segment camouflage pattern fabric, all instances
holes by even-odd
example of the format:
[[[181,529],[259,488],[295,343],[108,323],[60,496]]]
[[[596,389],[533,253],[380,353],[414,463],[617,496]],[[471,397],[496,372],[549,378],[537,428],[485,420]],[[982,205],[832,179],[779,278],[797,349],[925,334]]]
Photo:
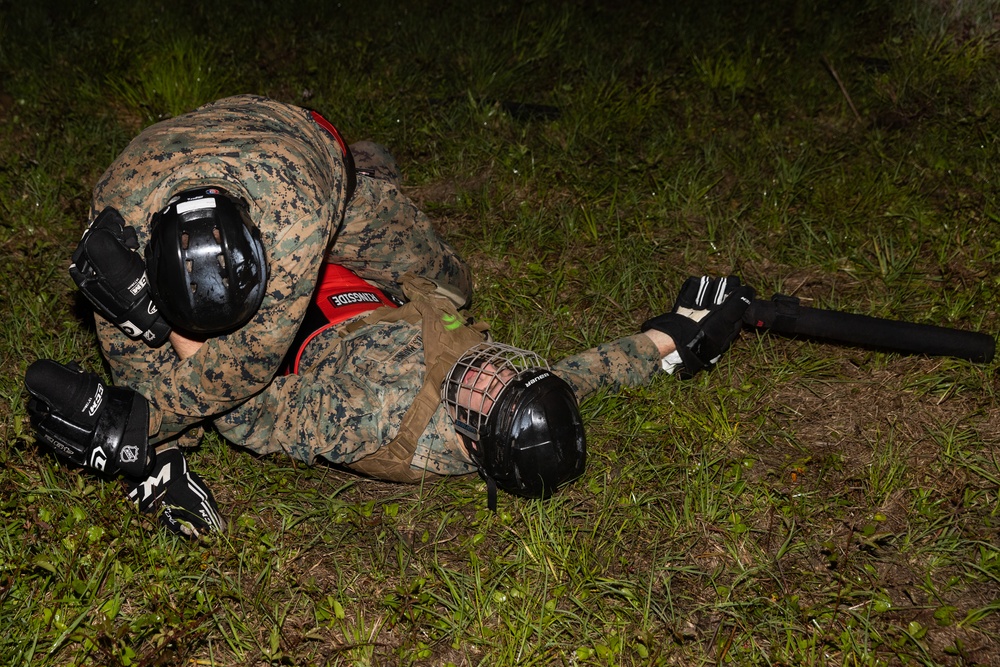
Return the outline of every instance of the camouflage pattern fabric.
[[[339,335],[344,325],[325,329],[307,345],[301,360],[299,374],[277,378],[264,392],[214,422],[224,437],[259,454],[283,453],[311,465],[319,459],[338,464],[348,464],[369,455],[392,440],[398,433],[402,418],[423,383],[425,367],[420,326],[403,321],[367,325],[349,334]],[[616,387],[646,384],[659,369],[660,358],[654,345],[646,336],[638,335],[614,341],[569,357],[552,366],[577,392],[580,400],[601,387]],[[440,405],[418,441],[411,468],[440,475],[457,475],[476,472],[460,441],[444,406]]]
[[[304,316],[327,250],[332,246],[379,283],[407,271],[450,285],[467,299],[472,287],[468,267],[438,238],[426,217],[400,192],[396,183],[360,175],[357,192],[349,208],[344,200],[345,180],[343,157],[336,141],[301,108],[260,97],[246,95],[222,99],[187,114],[152,125],[134,139],[102,176],[94,190],[91,217],[106,206],[114,206],[137,232],[141,252],[148,239],[150,217],[177,192],[194,187],[215,186],[246,199],[264,241],[270,272],[265,299],[255,317],[234,333],[209,339],[194,356],[181,361],[169,344],[155,350],[130,339],[98,315],[97,334],[116,383],[136,389],[150,401],[150,440],[161,442],[206,419],[232,410],[268,388]],[[367,143],[358,145],[361,161],[376,174],[399,176],[383,148]]]
[[[581,353],[570,356],[552,365],[552,370],[569,383],[580,402],[600,388],[616,390],[626,386],[639,386],[647,384],[660,368],[661,357],[655,345],[646,335],[635,335],[605,343]]]
[[[385,147],[370,141],[360,141],[349,145],[355,163],[356,169],[379,180],[388,181],[398,188],[402,186],[402,176],[396,160]]]
[[[357,189],[364,192],[356,195],[348,209],[337,242],[327,255],[327,262],[341,265],[395,297],[402,298],[401,276],[408,272],[433,279],[438,285],[440,292],[449,296],[458,308],[466,306],[471,298],[473,289],[470,271],[451,246],[437,236],[428,217],[401,193],[401,174],[395,159],[384,146],[368,141],[360,141],[349,146],[359,173]],[[406,261],[392,261],[402,256]]]
[[[330,263],[339,264],[393,296],[403,297],[399,279],[407,272],[431,279],[460,307],[466,305],[472,294],[471,275],[467,266],[452,248],[435,234],[430,219],[391,182],[359,175],[354,199],[345,214],[342,229],[327,258]]]

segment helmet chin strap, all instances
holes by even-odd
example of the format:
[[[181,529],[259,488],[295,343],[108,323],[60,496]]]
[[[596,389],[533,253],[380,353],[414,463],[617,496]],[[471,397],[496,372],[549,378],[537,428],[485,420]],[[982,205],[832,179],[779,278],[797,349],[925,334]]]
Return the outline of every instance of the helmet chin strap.
[[[486,474],[485,476],[487,487],[487,505],[489,510],[495,513],[497,510],[497,487],[493,478]]]

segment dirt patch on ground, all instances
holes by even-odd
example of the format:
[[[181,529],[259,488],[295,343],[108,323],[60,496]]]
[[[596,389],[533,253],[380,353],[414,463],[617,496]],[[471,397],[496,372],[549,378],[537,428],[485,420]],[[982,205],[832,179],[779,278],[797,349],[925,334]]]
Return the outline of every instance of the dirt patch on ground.
[[[995,664],[1000,656],[987,636],[1000,630],[1000,620],[989,614],[975,624],[958,623],[978,610],[990,608],[1000,596],[1000,584],[986,575],[981,586],[954,592],[953,583],[970,574],[969,564],[979,557],[973,544],[995,544],[998,523],[981,494],[994,495],[1000,411],[993,401],[984,401],[983,385],[994,382],[987,372],[970,364],[919,357],[880,357],[874,353],[790,340],[774,340],[775,365],[789,364],[818,364],[813,372],[794,372],[752,416],[759,426],[749,448],[760,464],[752,473],[757,483],[786,499],[789,509],[785,520],[756,525],[776,557],[792,522],[806,549],[787,554],[779,561],[780,595],[797,594],[804,609],[833,610],[843,616],[820,620],[841,629],[858,610],[880,609],[881,624],[923,632],[918,642],[945,664]],[[829,353],[827,363],[817,361]],[[907,640],[900,628],[900,642]]]
[[[5,122],[9,119],[15,104],[15,99],[0,86],[0,120]]]

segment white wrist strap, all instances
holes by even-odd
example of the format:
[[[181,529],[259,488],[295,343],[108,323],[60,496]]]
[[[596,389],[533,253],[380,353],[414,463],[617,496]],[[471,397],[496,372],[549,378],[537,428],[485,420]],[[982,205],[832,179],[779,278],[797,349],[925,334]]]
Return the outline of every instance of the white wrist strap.
[[[675,350],[661,359],[661,367],[667,374],[673,374],[676,369],[682,362],[679,352]]]

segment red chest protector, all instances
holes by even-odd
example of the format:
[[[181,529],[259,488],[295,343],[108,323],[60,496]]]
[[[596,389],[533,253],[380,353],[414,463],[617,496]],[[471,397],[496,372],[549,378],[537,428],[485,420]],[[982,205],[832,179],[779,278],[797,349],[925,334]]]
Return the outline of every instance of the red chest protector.
[[[303,351],[310,341],[323,330],[340,324],[352,318],[383,306],[398,307],[381,290],[359,277],[351,271],[339,265],[325,263],[321,270],[319,282],[305,319],[286,359],[285,374],[297,373],[300,359]]]

